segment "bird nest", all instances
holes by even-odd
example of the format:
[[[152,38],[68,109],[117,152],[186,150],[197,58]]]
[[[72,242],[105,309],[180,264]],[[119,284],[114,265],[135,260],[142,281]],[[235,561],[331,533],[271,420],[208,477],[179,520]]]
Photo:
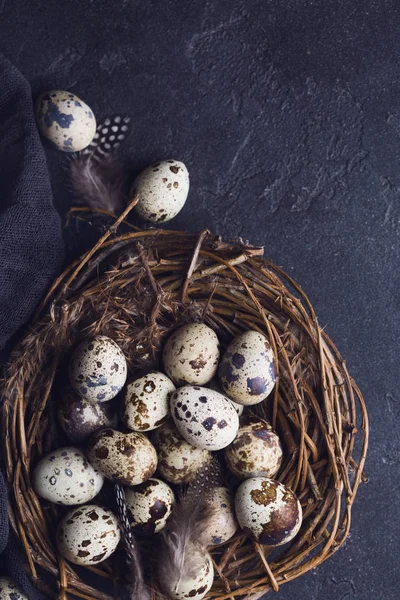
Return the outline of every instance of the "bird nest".
[[[113,224],[90,251],[66,269],[49,290],[30,326],[13,352],[3,380],[2,449],[4,467],[10,490],[10,522],[26,554],[28,568],[34,583],[52,597],[66,598],[68,594],[90,600],[106,600],[119,594],[112,590],[124,563],[117,554],[94,568],[77,568],[65,562],[56,549],[55,530],[63,509],[40,499],[31,487],[31,473],[41,456],[60,444],[61,436],[55,416],[59,382],[62,378],[71,349],[84,337],[100,334],[112,337],[126,354],[129,372],[158,367],[161,348],[171,329],[185,322],[204,322],[216,331],[223,346],[244,330],[258,330],[267,336],[274,350],[277,367],[277,384],[268,401],[254,407],[258,415],[269,420],[279,435],[284,448],[284,460],[277,478],[295,492],[303,508],[303,523],[299,534],[287,545],[274,549],[259,545],[239,532],[230,540],[211,551],[215,572],[214,585],[206,597],[214,600],[257,598],[316,567],[340,548],[349,534],[353,505],[360,482],[365,479],[363,468],[367,451],[368,423],[365,403],[338,350],[319,324],[311,303],[299,285],[278,267],[262,257],[262,249],[237,242],[228,243],[206,231],[198,235],[168,230],[138,230],[125,221],[132,204]]]

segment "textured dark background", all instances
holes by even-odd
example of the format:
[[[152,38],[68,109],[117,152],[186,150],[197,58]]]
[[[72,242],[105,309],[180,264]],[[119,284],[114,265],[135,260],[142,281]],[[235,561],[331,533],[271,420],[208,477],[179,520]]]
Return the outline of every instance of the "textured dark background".
[[[272,0],[223,1],[81,0],[35,2],[0,0],[1,35],[0,49],[23,71],[37,92],[52,86],[72,90],[89,103],[98,117],[114,112],[129,113],[133,120],[133,132],[128,150],[133,173],[157,158],[179,158],[188,165],[192,184],[188,204],[172,225],[192,230],[208,227],[226,236],[242,236],[265,246],[266,254],[301,282],[316,307],[321,322],[338,345],[367,399],[371,421],[371,445],[367,467],[370,482],[361,488],[355,507],[351,536],[345,547],[319,569],[283,587],[278,598],[318,600],[391,600],[398,597],[400,578],[398,563],[400,464],[399,320],[400,156],[400,16],[397,0],[332,1]],[[48,152],[58,207],[64,212],[68,203],[60,182],[60,154]]]

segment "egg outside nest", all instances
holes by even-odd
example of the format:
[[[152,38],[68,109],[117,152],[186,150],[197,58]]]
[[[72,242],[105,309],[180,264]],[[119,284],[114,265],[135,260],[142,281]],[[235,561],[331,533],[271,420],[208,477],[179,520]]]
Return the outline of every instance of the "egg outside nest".
[[[132,187],[131,196],[137,195],[139,200],[134,210],[139,217],[143,220],[158,224],[167,222],[176,216],[182,209],[186,201],[189,190],[189,175],[186,166],[182,162],[170,159],[156,163],[152,165],[139,174]]]
[[[81,151],[91,143],[96,133],[96,119],[90,107],[78,97],[71,92],[60,90],[51,90],[41,94],[36,101],[35,108],[37,122],[40,133],[50,141],[57,149],[68,153]]]

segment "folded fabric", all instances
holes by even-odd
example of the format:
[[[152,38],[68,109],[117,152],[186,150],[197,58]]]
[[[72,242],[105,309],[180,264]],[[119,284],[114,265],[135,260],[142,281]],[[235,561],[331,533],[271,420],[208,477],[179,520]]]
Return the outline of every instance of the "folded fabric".
[[[13,336],[28,321],[49,285],[61,268],[64,256],[64,249],[59,215],[54,208],[50,180],[44,153],[35,122],[30,86],[18,70],[0,54],[0,277],[0,361],[4,361]],[[38,600],[44,598],[31,584],[24,569],[22,553],[14,536],[10,534],[7,513],[7,492],[3,478],[0,473],[0,566],[3,572],[7,572],[25,591],[31,600]]]

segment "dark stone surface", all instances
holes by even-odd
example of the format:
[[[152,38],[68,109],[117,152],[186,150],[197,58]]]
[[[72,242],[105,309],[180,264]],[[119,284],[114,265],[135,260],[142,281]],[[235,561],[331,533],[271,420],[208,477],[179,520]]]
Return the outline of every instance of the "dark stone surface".
[[[48,1],[40,5],[22,0],[0,0],[1,31],[0,48],[32,82],[37,92],[49,87],[69,88],[87,101],[99,117],[114,112],[130,113],[134,121],[129,151],[133,173],[157,158],[182,158],[190,169],[192,186],[188,204],[172,225],[193,230],[209,227],[226,236],[241,236],[265,245],[266,253],[300,282],[316,307],[321,322],[338,345],[367,399],[371,421],[371,445],[367,466],[370,482],[361,488],[355,505],[352,532],[346,547],[316,571],[284,586],[278,598],[392,600],[397,597],[400,580],[397,552],[400,529],[399,502],[400,426],[399,358],[400,150],[399,5],[397,0],[303,1],[299,0],[195,1]],[[62,156],[49,152],[60,210],[67,206],[56,171]]]

